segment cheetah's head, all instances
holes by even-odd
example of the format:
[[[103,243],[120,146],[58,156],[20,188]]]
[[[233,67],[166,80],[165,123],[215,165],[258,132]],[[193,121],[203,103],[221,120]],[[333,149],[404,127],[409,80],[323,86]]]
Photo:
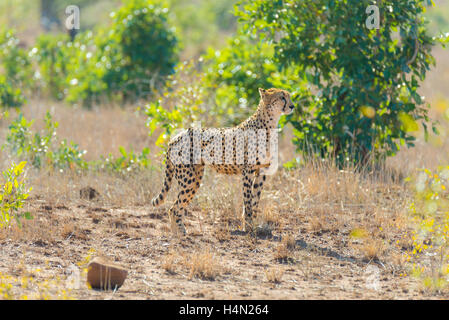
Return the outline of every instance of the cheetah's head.
[[[294,106],[291,100],[290,95],[287,91],[280,89],[273,88],[269,89],[263,89],[259,88],[259,92],[264,106],[269,113],[275,115],[283,115],[283,114],[287,115],[292,113],[294,109]]]

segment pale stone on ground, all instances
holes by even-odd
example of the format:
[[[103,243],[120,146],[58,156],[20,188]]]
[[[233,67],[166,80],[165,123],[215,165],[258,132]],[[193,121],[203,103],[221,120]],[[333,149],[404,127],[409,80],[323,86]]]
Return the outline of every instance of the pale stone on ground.
[[[95,289],[112,290],[120,288],[123,284],[127,276],[128,272],[125,268],[109,261],[108,262],[105,258],[97,257],[90,262],[88,266],[87,281],[90,286]]]

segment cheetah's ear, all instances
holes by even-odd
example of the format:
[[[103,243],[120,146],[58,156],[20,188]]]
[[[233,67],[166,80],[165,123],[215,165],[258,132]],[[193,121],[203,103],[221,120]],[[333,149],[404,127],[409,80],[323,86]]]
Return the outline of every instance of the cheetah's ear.
[[[259,95],[260,93],[261,98],[265,98],[264,97],[266,93],[266,90],[261,88],[257,89],[259,90]]]

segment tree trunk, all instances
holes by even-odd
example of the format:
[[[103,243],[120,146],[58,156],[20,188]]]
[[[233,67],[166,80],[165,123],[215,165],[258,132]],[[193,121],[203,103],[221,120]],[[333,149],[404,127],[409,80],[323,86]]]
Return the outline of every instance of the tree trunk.
[[[41,0],[41,23],[44,28],[46,31],[50,31],[54,26],[60,26],[60,21],[57,14],[55,9],[56,7],[54,1],[55,0]]]

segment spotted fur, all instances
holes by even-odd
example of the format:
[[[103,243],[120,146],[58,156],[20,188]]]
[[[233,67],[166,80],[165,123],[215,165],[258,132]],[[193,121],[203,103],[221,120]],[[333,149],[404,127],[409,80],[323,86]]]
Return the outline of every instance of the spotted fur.
[[[263,184],[267,178],[261,169],[271,164],[260,159],[255,146],[250,143],[240,135],[234,135],[232,141],[236,149],[240,146],[244,150],[242,159],[238,159],[237,151],[232,154],[233,164],[228,164],[224,161],[217,163],[208,163],[202,159],[198,162],[193,161],[194,155],[192,145],[195,129],[187,129],[170,141],[167,152],[166,167],[163,188],[159,195],[152,200],[153,207],[162,204],[171,185],[174,177],[177,181],[180,188],[177,199],[168,211],[174,230],[185,234],[185,228],[181,218],[186,212],[186,207],[192,199],[200,186],[205,167],[208,166],[220,173],[229,174],[242,174],[243,188],[243,200],[244,204],[243,213],[244,222],[243,230],[253,231],[252,216],[257,209]],[[276,128],[281,115],[293,112],[294,107],[291,101],[290,95],[286,90],[274,89],[259,89],[261,99],[256,112],[249,118],[236,127],[216,129],[224,138],[213,142],[201,141],[201,151],[211,150],[211,157],[213,157],[214,144],[220,143],[223,150],[227,141],[224,137],[228,134],[232,134],[263,129],[268,131]],[[190,162],[186,163],[174,162],[170,155],[175,146],[179,146],[184,140],[190,145]],[[270,137],[268,133],[267,138],[267,145]],[[256,159],[252,163],[249,159]],[[204,129],[199,129],[204,133]]]

